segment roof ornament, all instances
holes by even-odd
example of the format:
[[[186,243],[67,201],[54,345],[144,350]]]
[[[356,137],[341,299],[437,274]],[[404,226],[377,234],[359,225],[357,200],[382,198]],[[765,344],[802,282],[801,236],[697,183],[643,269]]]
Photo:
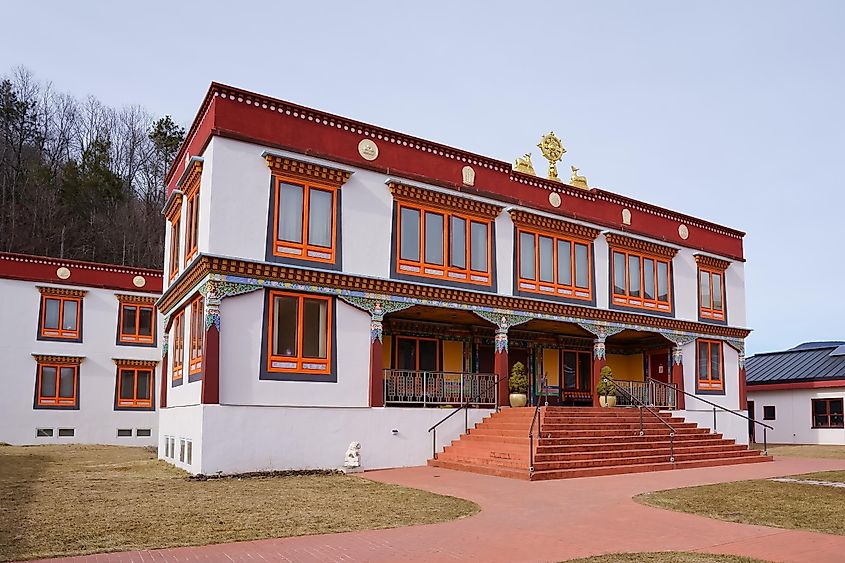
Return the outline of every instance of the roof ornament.
[[[522,157],[517,157],[513,166],[513,170],[519,172],[536,176],[536,174],[531,161],[531,153],[527,153]]]
[[[556,181],[560,181],[557,171],[556,162],[561,161],[563,155],[566,151],[562,144],[561,140],[551,130],[549,133],[542,137],[538,145],[543,155],[549,162],[548,178]]]
[[[572,174],[570,180],[570,185],[584,189],[589,189],[588,183],[586,177],[578,174],[579,169],[573,165],[571,167]]]

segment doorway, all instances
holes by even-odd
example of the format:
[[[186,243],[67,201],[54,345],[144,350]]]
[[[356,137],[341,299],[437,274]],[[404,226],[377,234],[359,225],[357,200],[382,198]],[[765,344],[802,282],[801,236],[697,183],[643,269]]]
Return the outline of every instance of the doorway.
[[[748,414],[749,420],[748,424],[749,440],[751,444],[756,444],[755,433],[755,406],[754,401],[750,400],[747,403]]]
[[[658,353],[653,353],[649,355],[649,366],[648,375],[653,379],[665,383],[671,383],[670,379],[669,360],[669,354],[666,350]]]
[[[438,372],[439,364],[439,360],[437,340],[432,338],[426,338],[404,337],[396,337],[396,368],[400,370]]]

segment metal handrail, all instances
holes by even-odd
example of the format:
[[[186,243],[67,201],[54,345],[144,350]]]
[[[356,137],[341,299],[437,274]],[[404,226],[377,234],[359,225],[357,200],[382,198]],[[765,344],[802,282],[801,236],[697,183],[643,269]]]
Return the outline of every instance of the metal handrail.
[[[775,430],[772,426],[761,422],[735,411],[729,409],[693,394],[691,394],[677,387],[673,387],[678,391],[682,393],[686,396],[694,398],[713,407],[713,433],[716,434],[716,410],[717,408],[734,415],[745,419],[749,421],[764,427],[763,431],[764,439],[764,455],[767,455],[767,429]],[[649,380],[665,386],[669,384],[656,380],[649,377]]]
[[[542,424],[540,411],[541,403],[545,401],[545,406],[548,406],[548,401],[546,395],[547,378],[545,374],[543,374],[540,379],[541,389],[540,393],[537,397],[537,403],[535,406],[535,410],[529,432],[529,441],[530,445],[529,458],[530,456],[529,473],[530,477],[533,477],[534,471],[534,428],[536,422],[537,428],[538,441],[540,439],[542,430],[541,429]],[[541,397],[544,401],[540,401]]]
[[[433,457],[435,460],[437,455],[436,446],[436,428],[462,410],[464,410],[465,418],[465,432],[468,431],[468,411],[469,405],[478,402],[467,399],[462,405],[458,407],[445,417],[428,429],[428,433],[432,433],[432,443]],[[476,394],[476,399],[478,399],[482,393],[488,391],[493,385],[496,389],[495,398],[495,411],[499,413],[499,407],[498,384],[504,376],[498,376],[492,384],[487,386],[483,390],[479,389]]]
[[[616,381],[610,377],[605,377],[613,382],[615,389],[623,392],[634,402],[638,404],[639,410],[639,420],[640,426],[639,435],[644,437],[643,408],[647,409],[659,421],[670,430],[669,436],[670,440],[670,462],[675,463],[674,448],[674,439],[676,431],[675,431],[674,427],[664,420],[651,406],[647,405],[633,395],[625,389],[616,385]]]

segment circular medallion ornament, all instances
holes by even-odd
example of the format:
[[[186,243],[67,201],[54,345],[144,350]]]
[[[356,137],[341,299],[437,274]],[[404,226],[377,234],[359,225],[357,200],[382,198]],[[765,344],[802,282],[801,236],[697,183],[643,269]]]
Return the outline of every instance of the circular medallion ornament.
[[[377,159],[379,152],[378,146],[370,139],[362,139],[358,145],[358,151],[360,156],[366,160],[371,161]]]
[[[61,267],[57,269],[56,273],[57,277],[63,280],[64,280],[68,279],[71,275],[71,274],[70,270],[66,267]]]
[[[556,208],[560,207],[561,203],[562,203],[561,196],[556,192],[551,192],[549,195],[549,202],[552,206]]]
[[[687,240],[689,237],[689,231],[687,226],[683,224],[681,224],[678,228],[678,233],[680,237],[684,240]]]
[[[140,288],[145,286],[146,282],[145,278],[142,275],[138,275],[133,278],[133,285]]]

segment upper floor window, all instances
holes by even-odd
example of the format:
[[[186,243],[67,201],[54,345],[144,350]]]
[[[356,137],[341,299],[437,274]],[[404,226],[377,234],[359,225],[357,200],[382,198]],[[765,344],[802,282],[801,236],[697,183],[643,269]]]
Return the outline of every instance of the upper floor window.
[[[77,357],[49,356],[35,356],[37,363],[35,402],[35,408],[71,409],[79,409],[79,365],[82,359]]]
[[[201,375],[203,356],[203,346],[205,329],[204,316],[204,298],[200,295],[191,304],[190,320],[191,320],[189,368],[189,378],[192,382],[200,377],[190,377]]]
[[[169,280],[173,280],[177,276],[179,272],[180,238],[180,218],[178,214],[171,220],[170,237],[169,270]]]
[[[272,251],[276,255],[320,262],[334,262],[336,248],[336,189],[326,186],[311,183],[287,181],[281,178],[276,178],[274,228],[275,238]]]
[[[186,208],[185,219],[185,240],[184,263],[186,266],[198,252],[198,245],[200,210],[200,192],[203,163],[202,159],[192,159],[180,181],[180,186],[184,194]]]
[[[341,186],[347,181],[351,173],[311,163],[307,163],[265,153],[265,159],[272,172],[272,181],[270,193],[270,204],[269,231],[267,241],[267,259],[278,261],[317,263],[322,267],[335,269],[340,267],[340,245],[339,234]]]
[[[821,399],[812,399],[812,428],[841,428],[845,427],[845,418],[843,418],[843,398],[825,398]]]
[[[118,343],[122,344],[155,346],[155,323],[156,315],[154,303],[154,298],[146,298],[126,295],[122,295],[117,297],[120,298]]]
[[[82,342],[82,304],[85,291],[60,288],[43,287],[38,289],[41,293],[41,300],[38,335],[38,340],[58,340],[78,342]]]
[[[437,192],[392,183],[390,188],[397,201],[396,208],[394,272],[399,275],[439,279],[454,283],[488,286],[493,286],[493,218],[501,211],[500,207]]]
[[[117,410],[127,409],[136,410],[154,410],[153,400],[154,378],[154,362],[124,361],[117,361],[117,376],[115,406]]]
[[[703,320],[726,321],[725,293],[725,270],[729,266],[729,262],[703,255],[696,255],[695,258],[698,265],[699,309],[699,318]]]
[[[722,342],[711,340],[699,339],[697,342],[697,391],[724,392],[724,377],[723,354]]]
[[[672,313],[672,271],[671,262],[676,250],[645,241],[614,234],[606,235],[611,252],[612,305],[649,310],[660,313]]]
[[[331,353],[332,355],[333,306],[331,298],[317,295],[269,291],[269,325],[267,329],[267,373],[325,376],[330,375],[332,370]]]
[[[182,383],[183,373],[184,351],[184,318],[185,314],[184,309],[174,314],[172,322],[172,345],[169,353],[172,355],[171,366],[171,376],[173,385],[179,385]]]

